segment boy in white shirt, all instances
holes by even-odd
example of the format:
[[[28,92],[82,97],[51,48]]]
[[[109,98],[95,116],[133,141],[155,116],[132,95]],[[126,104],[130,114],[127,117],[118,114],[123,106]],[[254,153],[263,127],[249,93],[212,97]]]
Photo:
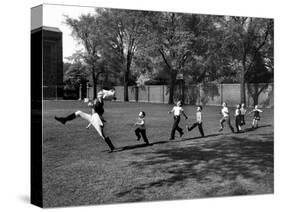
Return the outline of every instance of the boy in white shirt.
[[[138,120],[135,124],[135,126],[138,126],[136,130],[135,131],[136,137],[137,135],[137,140],[140,140],[141,136],[142,136],[143,139],[146,144],[149,145],[149,142],[146,135],[146,131],[145,120],[144,118],[146,114],[144,113],[146,112],[142,111],[139,114]]]
[[[223,117],[220,120],[220,125],[221,127],[219,131],[222,131],[224,127],[223,123],[226,122],[229,127],[234,134],[234,129],[231,124],[229,113],[229,111],[227,107],[227,105],[224,101],[222,105],[221,113]]]
[[[196,117],[196,122],[190,127],[187,126],[188,131],[189,131],[193,130],[197,125],[199,130],[199,131],[202,137],[204,137],[204,132],[202,126],[202,106],[198,106],[197,108]]]
[[[183,108],[182,107],[182,102],[180,101],[178,101],[176,105],[177,106],[174,106],[172,110],[167,113],[173,113],[174,115],[174,121],[170,137],[170,140],[174,140],[175,136],[175,131],[177,130],[179,133],[181,138],[184,133],[183,134],[183,129],[178,126],[180,121],[180,118],[181,114],[185,116],[186,120],[188,118],[184,112]]]

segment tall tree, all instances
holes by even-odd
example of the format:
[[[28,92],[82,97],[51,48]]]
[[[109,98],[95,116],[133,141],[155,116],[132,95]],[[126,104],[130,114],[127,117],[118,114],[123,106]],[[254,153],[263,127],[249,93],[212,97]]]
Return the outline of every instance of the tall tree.
[[[153,20],[151,20],[153,32],[150,41],[151,45],[150,46],[151,52],[157,55],[157,52],[162,59],[167,69],[169,77],[169,98],[168,103],[171,104],[174,102],[174,92],[177,76],[180,72],[182,73],[184,65],[187,59],[191,54],[191,39],[194,35],[184,28],[186,25],[184,23],[188,15],[175,13],[163,12],[161,13],[155,14]]]
[[[76,19],[71,18],[67,16],[65,22],[72,30],[72,34],[84,48],[84,51],[80,55],[88,65],[91,70],[92,79],[93,83],[93,97],[96,98],[97,94],[97,84],[99,75],[103,72],[97,68],[97,64],[100,57],[99,52],[102,48],[100,39],[101,35],[100,30],[100,24],[96,15],[86,14],[88,15],[82,15]]]
[[[246,17],[224,17],[223,22],[225,33],[225,38],[223,41],[232,56],[233,60],[238,60],[241,64],[242,67],[239,74],[240,74],[239,78],[241,91],[240,90],[241,98],[241,102],[246,102],[245,87],[246,79],[245,77],[250,70],[252,70],[256,60],[260,53],[264,51],[269,46],[273,45],[273,19],[266,19]]]
[[[270,82],[272,82],[273,78],[273,73],[271,68],[266,67],[264,60],[261,53],[258,53],[256,57],[255,58],[254,65],[253,65],[251,70],[249,70],[245,76],[245,80],[248,82],[247,86],[249,94],[253,99],[253,105],[257,105],[258,103],[259,95],[267,88],[268,88]]]
[[[128,88],[130,80],[131,68],[132,63],[136,53],[144,44],[145,36],[147,32],[146,17],[149,13],[144,11],[125,10],[105,9],[99,9],[97,11],[100,17],[99,17],[102,23],[103,43],[105,43],[107,48],[105,52],[110,58],[114,59],[114,65],[120,69],[123,76],[124,92],[124,101],[128,101]],[[112,60],[108,62],[112,64]]]
[[[151,21],[153,24],[153,29],[154,33],[152,38],[150,39],[152,52],[158,52],[165,66],[169,76],[169,104],[172,104],[174,99],[174,93],[177,77],[178,74],[182,74],[185,81],[195,80],[195,82],[202,82],[207,76],[211,75],[215,78],[217,69],[215,67],[220,57],[217,50],[221,47],[218,39],[220,33],[215,24],[215,18],[204,15],[183,14],[175,13],[160,13]],[[184,98],[184,94],[182,94],[182,98]]]

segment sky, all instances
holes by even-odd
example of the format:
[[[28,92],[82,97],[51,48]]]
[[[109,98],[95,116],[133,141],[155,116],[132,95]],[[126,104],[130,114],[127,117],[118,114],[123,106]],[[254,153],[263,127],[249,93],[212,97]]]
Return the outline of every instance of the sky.
[[[89,13],[94,14],[95,12],[95,8],[93,7],[86,7],[72,6],[56,5],[52,5],[44,4],[43,7],[43,26],[56,27],[60,29],[62,31],[63,35],[63,60],[67,62],[66,57],[70,56],[78,50],[83,49],[83,48],[71,35],[71,29],[64,23],[65,19],[64,15],[67,15],[72,18],[77,18],[83,14],[87,14]]]

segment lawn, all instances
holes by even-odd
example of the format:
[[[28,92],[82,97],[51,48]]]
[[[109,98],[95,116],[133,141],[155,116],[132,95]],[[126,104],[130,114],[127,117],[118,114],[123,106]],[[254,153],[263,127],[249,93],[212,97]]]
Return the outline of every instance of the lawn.
[[[251,115],[246,118],[246,126],[247,132],[233,135],[227,127],[223,132],[219,132],[220,107],[210,106],[203,108],[203,114],[205,138],[200,138],[197,128],[190,132],[185,131],[184,136],[173,141],[168,141],[173,120],[172,116],[167,113],[171,106],[160,104],[105,102],[105,113],[104,117],[107,121],[105,131],[117,148],[115,152],[109,153],[107,145],[100,138],[93,128],[86,129],[87,123],[81,119],[76,119],[64,125],[55,121],[53,116],[64,116],[76,110],[89,111],[86,104],[76,101],[44,101],[43,130],[43,201],[44,207],[54,207],[76,205],[99,204],[196,198],[201,198],[223,196],[273,193],[273,109],[265,109],[261,116],[260,128],[250,131]],[[147,133],[148,139],[154,145],[145,147],[142,141],[136,141],[133,125],[140,110],[146,111]],[[189,117],[187,121],[181,120],[181,127],[194,122],[196,108],[192,106],[185,106],[184,109]],[[231,123],[234,127],[234,118]],[[234,113],[233,107],[230,113]]]

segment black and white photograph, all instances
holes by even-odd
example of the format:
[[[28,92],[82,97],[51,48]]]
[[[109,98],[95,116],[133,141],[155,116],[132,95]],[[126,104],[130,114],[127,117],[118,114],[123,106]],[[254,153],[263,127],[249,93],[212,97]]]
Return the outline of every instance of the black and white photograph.
[[[145,10],[50,4],[43,4],[31,7],[31,185],[31,202],[43,208],[175,200],[183,200],[220,197],[273,194],[274,190],[274,19],[266,17],[203,14],[182,12]]]

